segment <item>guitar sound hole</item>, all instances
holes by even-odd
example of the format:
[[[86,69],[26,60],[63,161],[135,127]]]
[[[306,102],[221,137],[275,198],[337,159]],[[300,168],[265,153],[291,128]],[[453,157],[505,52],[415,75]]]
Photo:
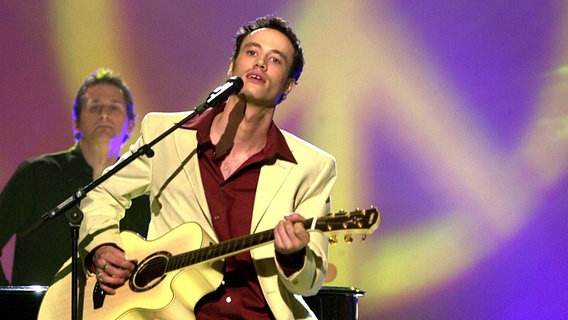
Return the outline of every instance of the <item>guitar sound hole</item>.
[[[161,282],[165,275],[167,264],[171,255],[167,252],[158,252],[148,257],[138,264],[137,268],[131,276],[129,283],[132,290],[137,292],[149,290]]]

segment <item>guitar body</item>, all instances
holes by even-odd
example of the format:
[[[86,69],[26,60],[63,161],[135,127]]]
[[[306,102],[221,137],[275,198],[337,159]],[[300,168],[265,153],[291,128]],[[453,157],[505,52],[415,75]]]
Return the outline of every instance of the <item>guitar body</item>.
[[[140,291],[126,283],[118,289],[115,295],[105,295],[103,306],[95,310],[93,299],[93,291],[97,282],[96,275],[86,276],[80,266],[79,271],[80,284],[78,292],[79,314],[79,319],[181,319],[194,319],[193,311],[196,304],[204,295],[215,290],[221,283],[223,277],[222,272],[223,263],[220,259],[186,267],[178,270],[165,273],[162,277],[152,282],[150,286]],[[138,260],[140,266],[157,254],[169,254],[174,255],[194,250],[211,245],[211,241],[196,223],[186,223],[174,229],[162,237],[152,241],[147,241],[132,232],[121,232],[124,249],[128,258]],[[39,311],[38,319],[71,319],[71,259],[69,259],[56,275],[53,283],[46,292]]]

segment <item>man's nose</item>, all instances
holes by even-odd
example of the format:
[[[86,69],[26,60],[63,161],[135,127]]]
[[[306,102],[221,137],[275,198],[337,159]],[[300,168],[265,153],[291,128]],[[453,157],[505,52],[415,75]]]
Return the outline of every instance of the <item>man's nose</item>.
[[[99,112],[99,116],[102,118],[108,118],[110,116],[112,108],[112,106],[101,106]]]
[[[255,64],[255,66],[259,67],[259,68],[264,70],[265,68],[266,70],[266,64],[264,58],[259,56],[256,61]]]

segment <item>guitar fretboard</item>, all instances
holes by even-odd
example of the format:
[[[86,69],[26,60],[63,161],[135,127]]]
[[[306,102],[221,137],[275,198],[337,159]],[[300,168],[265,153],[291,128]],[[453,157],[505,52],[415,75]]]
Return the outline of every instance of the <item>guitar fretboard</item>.
[[[274,240],[274,230],[268,230],[250,235],[248,235],[239,237],[203,248],[170,257],[166,270],[167,272],[183,268],[188,266],[237,254],[251,249],[252,248],[265,244]],[[310,218],[302,221],[304,228],[309,229],[311,226],[314,219]]]

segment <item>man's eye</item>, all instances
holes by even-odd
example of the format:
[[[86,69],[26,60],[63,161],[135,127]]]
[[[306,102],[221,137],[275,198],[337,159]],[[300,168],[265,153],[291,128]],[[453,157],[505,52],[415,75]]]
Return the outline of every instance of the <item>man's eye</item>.
[[[274,57],[270,59],[272,60],[271,61],[275,63],[280,64],[281,62],[278,58]]]
[[[248,50],[247,53],[247,54],[252,56],[256,55],[256,51],[252,50]]]
[[[92,113],[98,113],[100,110],[100,106],[96,105],[91,105],[93,106],[89,106],[88,111]]]

